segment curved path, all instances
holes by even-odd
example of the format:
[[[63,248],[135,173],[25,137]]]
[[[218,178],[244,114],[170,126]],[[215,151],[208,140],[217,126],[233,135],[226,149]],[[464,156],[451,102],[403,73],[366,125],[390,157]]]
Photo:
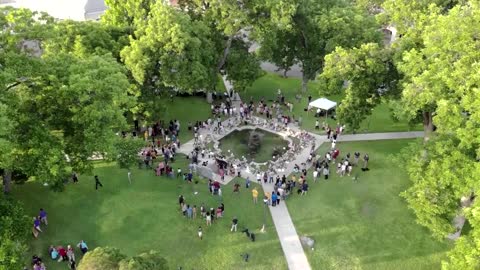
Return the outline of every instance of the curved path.
[[[275,207],[270,206],[269,208],[288,266],[289,270],[310,270],[311,268],[302,246],[285,202],[284,200],[281,204]],[[359,141],[387,140],[392,139],[403,139],[423,137],[424,132],[394,132],[390,133],[380,133],[352,134],[342,135],[338,138],[338,142]],[[291,173],[295,164],[300,164],[306,161],[310,153],[310,148],[306,147],[297,155],[295,160],[287,164],[283,174],[287,175]],[[316,151],[323,143],[328,142],[326,136],[311,133],[315,138]],[[193,150],[194,142],[191,140],[180,147],[179,152],[188,154]],[[262,183],[264,192],[271,192],[274,188],[272,183]],[[250,172],[245,170],[241,172],[242,177],[250,177],[254,182],[257,177]],[[209,131],[201,131],[202,135],[206,136],[210,134],[216,139],[224,136],[230,132],[230,131],[223,135],[214,135]],[[227,184],[235,178],[226,175],[225,180],[222,184]],[[230,91],[232,87],[230,83],[224,79],[226,88]],[[295,131],[299,128],[289,124],[290,129]],[[234,106],[238,106],[240,102],[236,101]]]

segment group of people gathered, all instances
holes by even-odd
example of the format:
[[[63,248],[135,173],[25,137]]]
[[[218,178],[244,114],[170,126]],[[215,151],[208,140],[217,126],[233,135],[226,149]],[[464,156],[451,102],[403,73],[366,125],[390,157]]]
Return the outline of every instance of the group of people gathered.
[[[55,246],[51,245],[48,250],[48,253],[51,259],[60,262],[68,262],[69,269],[76,269],[75,251],[71,245],[67,245],[66,248],[62,246]],[[40,233],[44,233],[41,227],[42,224],[47,226],[48,224],[47,212],[42,208],[40,208],[38,215],[33,218],[33,224],[32,233],[35,238],[38,238]],[[33,270],[45,270],[47,269],[43,260],[38,255],[33,255],[31,263]],[[83,255],[88,251],[88,247],[85,241],[81,240],[77,245],[80,250]],[[26,266],[25,269],[29,269]]]

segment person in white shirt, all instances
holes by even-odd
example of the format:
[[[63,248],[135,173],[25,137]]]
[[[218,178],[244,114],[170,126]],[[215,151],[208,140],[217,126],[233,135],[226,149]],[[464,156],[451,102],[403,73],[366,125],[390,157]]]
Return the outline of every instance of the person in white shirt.
[[[332,150],[335,149],[336,144],[336,140],[332,140],[331,147]]]
[[[318,171],[316,170],[313,171],[313,177],[315,183],[317,180],[318,175]]]

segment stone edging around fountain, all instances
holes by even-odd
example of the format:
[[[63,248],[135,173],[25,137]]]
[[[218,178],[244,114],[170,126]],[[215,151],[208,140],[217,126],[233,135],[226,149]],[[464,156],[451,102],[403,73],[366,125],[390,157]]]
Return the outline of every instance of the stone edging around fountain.
[[[287,141],[289,145],[288,146],[290,149],[293,145],[293,140],[288,135],[282,134],[279,132],[274,131],[263,127],[250,125],[245,125],[243,126],[238,126],[230,130],[218,138],[214,139],[217,143],[225,137],[235,131],[240,131],[249,129],[251,130],[260,129],[266,132],[268,132],[276,135]],[[276,161],[269,161],[261,163],[258,163],[252,160],[252,161],[248,163],[258,166],[266,165],[270,162],[276,163]]]

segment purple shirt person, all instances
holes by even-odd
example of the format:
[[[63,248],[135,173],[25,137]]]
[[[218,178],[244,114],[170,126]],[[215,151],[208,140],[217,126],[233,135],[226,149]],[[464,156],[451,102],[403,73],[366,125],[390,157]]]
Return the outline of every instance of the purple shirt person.
[[[35,219],[34,217],[34,221],[33,223],[34,227],[37,231],[42,232],[42,230],[40,228],[41,221],[40,220],[37,216]]]
[[[47,212],[42,208],[40,208],[39,217],[40,217],[40,221],[44,223],[46,225],[48,225],[47,214]]]

